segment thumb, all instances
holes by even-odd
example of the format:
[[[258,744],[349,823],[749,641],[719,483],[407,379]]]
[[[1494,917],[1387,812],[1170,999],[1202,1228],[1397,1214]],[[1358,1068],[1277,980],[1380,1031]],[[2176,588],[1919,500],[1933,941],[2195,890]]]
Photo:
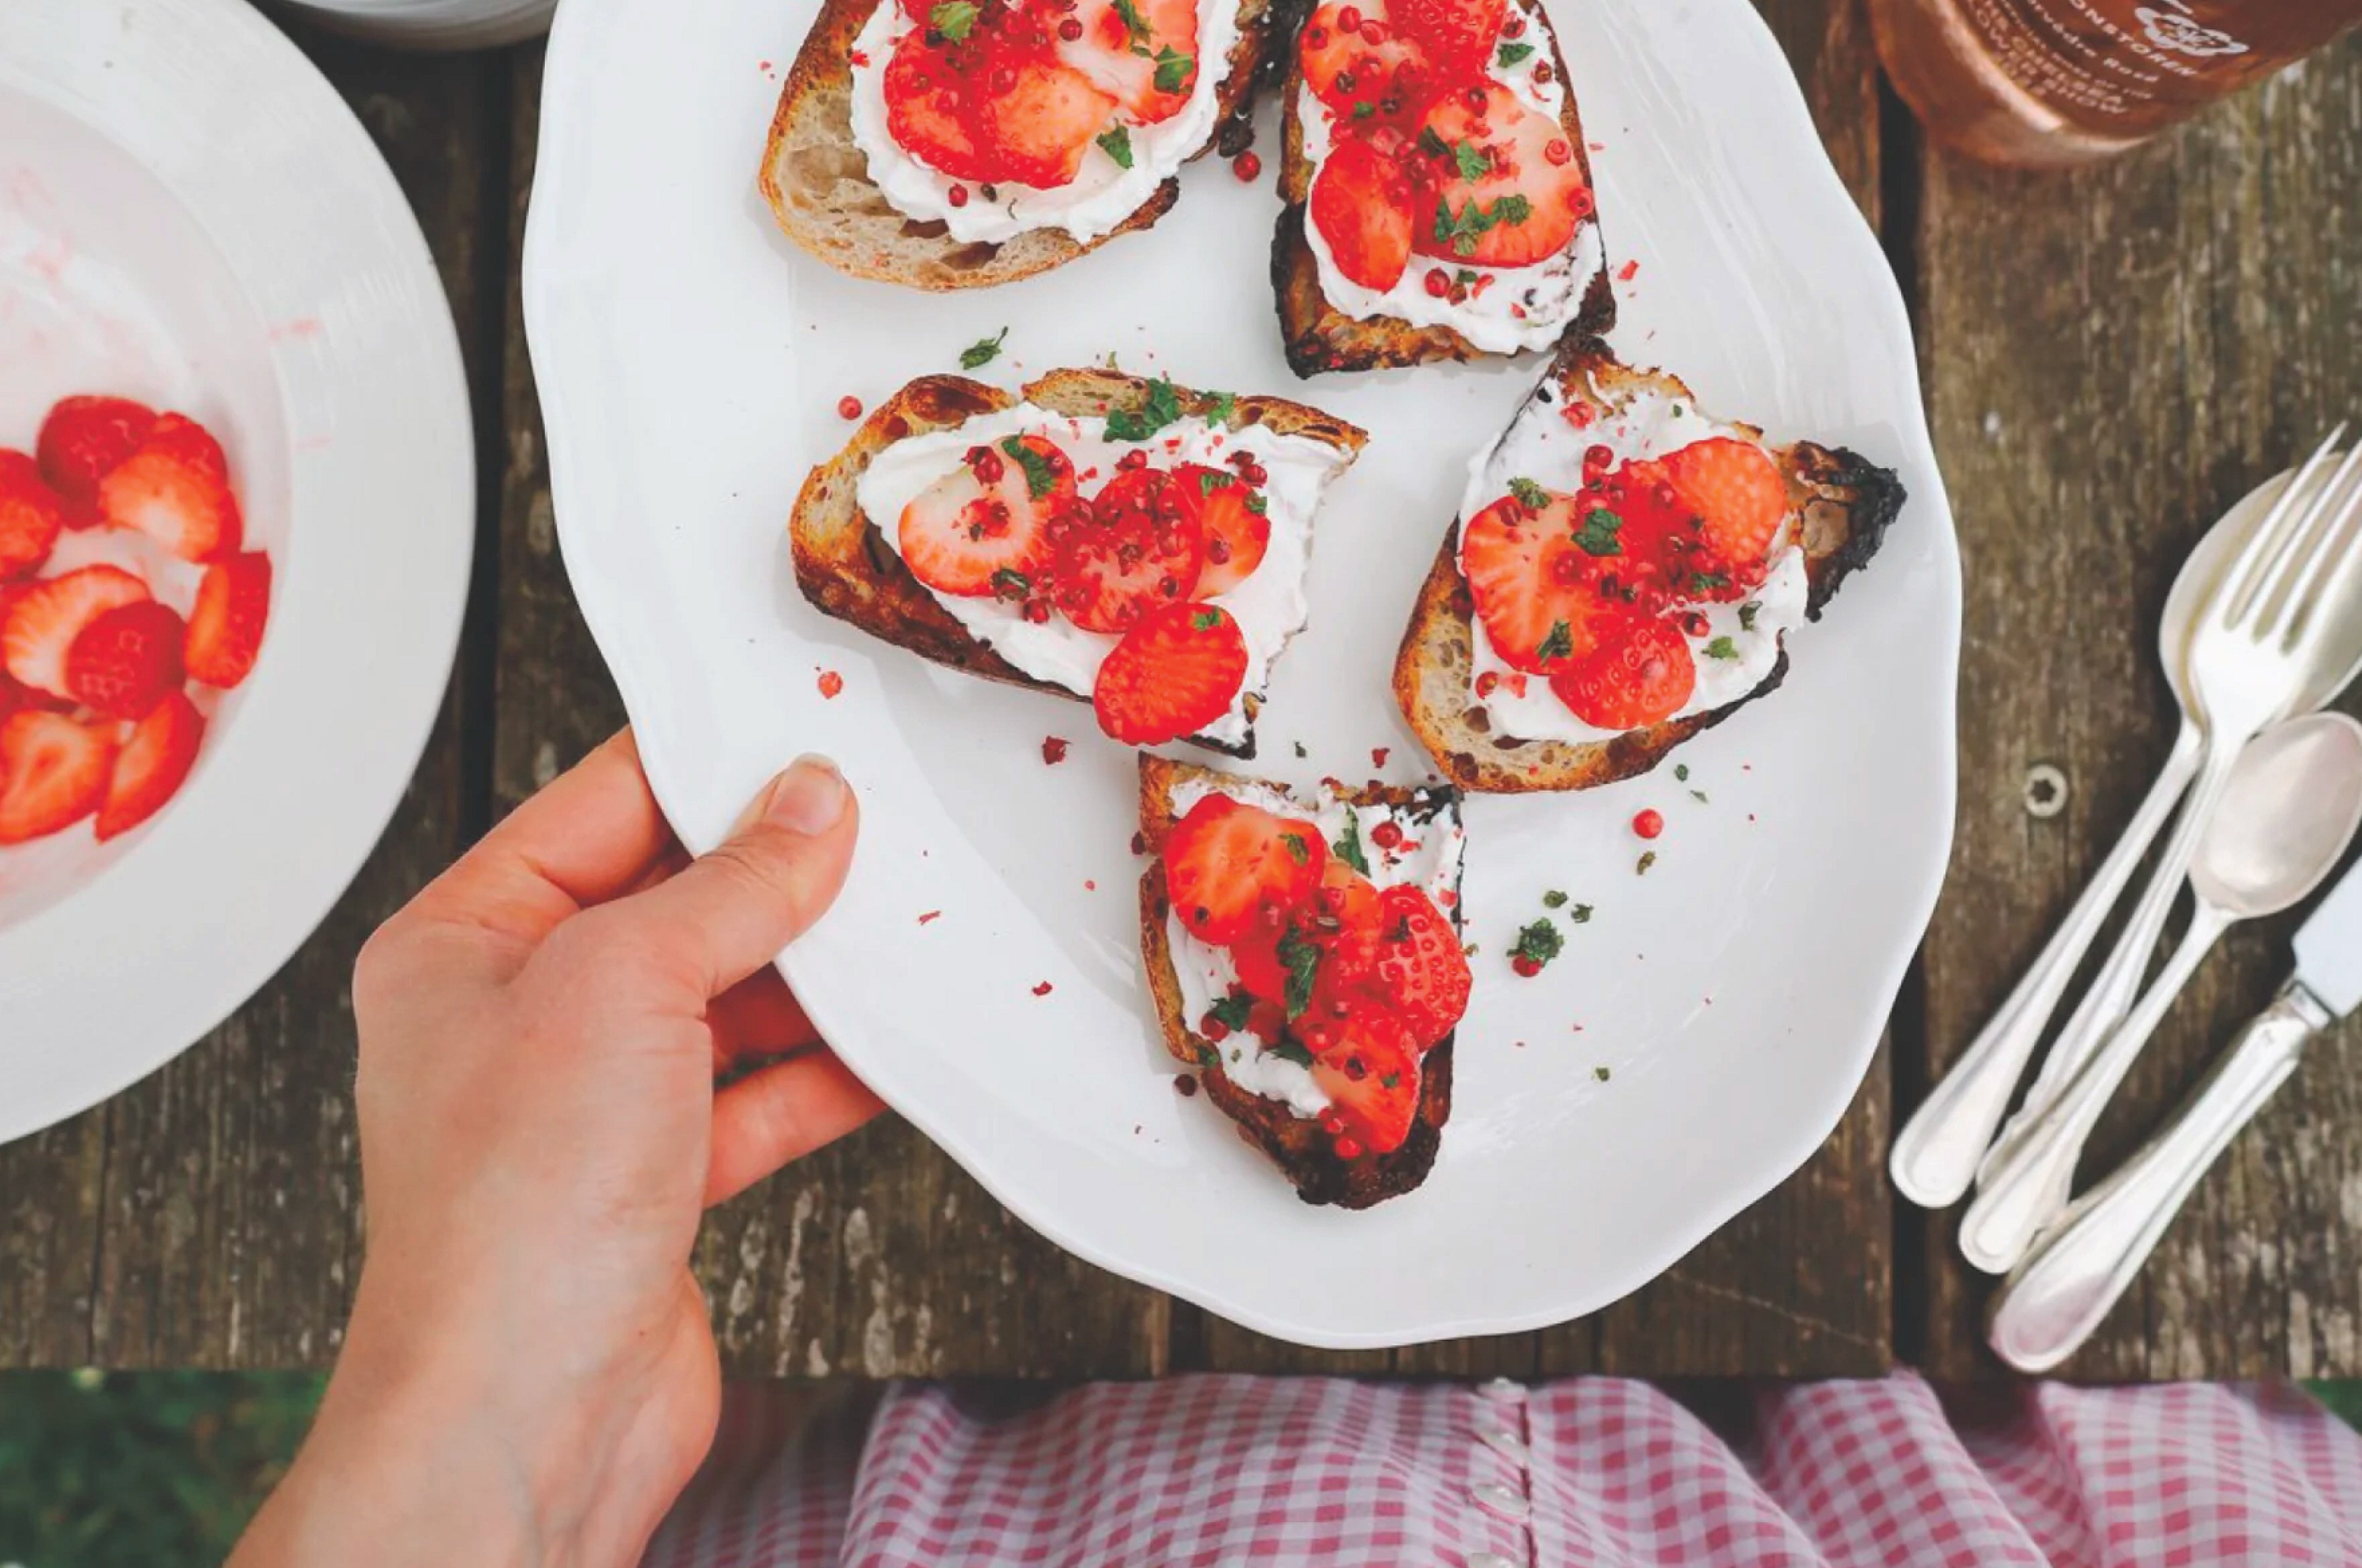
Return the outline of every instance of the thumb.
[[[703,967],[707,997],[718,995],[766,965],[818,920],[834,901],[848,874],[857,834],[858,812],[855,796],[832,761],[807,755],[773,779],[747,808],[728,840],[667,881],[631,900],[633,917],[653,942],[672,948]]]

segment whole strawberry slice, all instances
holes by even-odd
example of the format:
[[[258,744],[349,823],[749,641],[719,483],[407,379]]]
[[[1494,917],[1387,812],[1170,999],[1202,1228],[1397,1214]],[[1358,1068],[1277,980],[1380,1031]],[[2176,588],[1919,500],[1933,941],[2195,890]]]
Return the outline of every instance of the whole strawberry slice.
[[[193,767],[205,728],[205,721],[183,691],[171,692],[139,723],[115,758],[107,788],[95,822],[95,835],[102,842],[119,836],[152,817],[179,790]]]
[[[46,561],[64,525],[64,504],[42,476],[33,458],[20,452],[0,448],[0,580],[29,572]]]
[[[99,481],[97,508],[109,525],[137,530],[184,559],[202,562],[240,548],[243,524],[222,447],[203,426],[177,414],[165,414],[135,452]]]
[[[1148,613],[1121,640],[1100,666],[1092,697],[1101,728],[1111,737],[1127,745],[1152,745],[1198,734],[1231,712],[1236,704],[1250,664],[1246,642],[1238,624],[1223,608],[1201,603],[1176,603]]]
[[[1316,1055],[1311,1076],[1344,1127],[1335,1152],[1346,1159],[1389,1153],[1403,1146],[1415,1122],[1421,1088],[1417,1044],[1402,1021],[1381,1010],[1352,1015],[1334,1034],[1332,1043]]]
[[[252,551],[216,561],[207,568],[190,614],[183,646],[183,661],[189,678],[223,690],[237,686],[250,673],[260,647],[268,618],[272,569],[267,554]]]
[[[1598,729],[1620,733],[1651,726],[1673,716],[1687,703],[1695,687],[1695,663],[1686,640],[1671,621],[1633,613],[1606,629],[1592,653],[1551,677],[1551,689],[1577,717]]]
[[[1328,248],[1340,272],[1353,283],[1379,292],[1390,290],[1400,281],[1409,263],[1417,218],[1417,198],[1409,180],[1396,162],[1378,151],[1368,140],[1353,137],[1340,143],[1320,165],[1309,196],[1308,217]]]
[[[1357,5],[1349,0],[1330,0],[1315,10],[1300,31],[1298,58],[1306,83],[1331,110],[1341,126],[1360,134],[1387,124],[1407,121],[1425,101],[1433,75],[1419,49],[1396,35],[1385,20],[1383,4]]]
[[[1368,968],[1349,977],[1362,990],[1391,1010],[1407,1030],[1419,1051],[1425,1051],[1453,1032],[1466,1012],[1473,979],[1457,930],[1427,893],[1415,886],[1400,885],[1385,889],[1378,897],[1374,923],[1376,935]]]
[[[134,453],[148,437],[158,421],[155,412],[140,403],[111,396],[76,396],[62,400],[50,410],[38,436],[37,454],[41,473],[65,503],[65,525],[83,530],[102,523],[96,499],[101,480]]]
[[[1265,913],[1283,915],[1303,904],[1321,881],[1328,856],[1317,827],[1308,822],[1284,817],[1219,793],[1208,795],[1172,828],[1163,856],[1168,895],[1185,927],[1204,941],[1223,945],[1258,935],[1271,941],[1278,924]],[[1249,985],[1255,995],[1279,999],[1270,986]]]
[[[975,102],[975,122],[990,179],[1012,181],[1040,190],[1055,189],[1073,182],[1087,150],[1111,122],[1118,100],[1096,87],[1087,75],[1050,55],[1026,50],[998,50],[989,58],[985,79],[986,91]]]
[[[1473,89],[1444,94],[1429,108],[1416,144],[1424,161],[1428,206],[1415,234],[1420,254],[1498,267],[1536,265],[1567,248],[1594,204],[1562,125],[1496,82],[1480,93]]]
[[[889,136],[895,144],[937,171],[958,180],[984,181],[995,178],[994,167],[981,148],[971,103],[980,95],[962,64],[974,64],[978,49],[956,50],[946,41],[930,46],[924,28],[908,33],[897,47],[881,80]]]
[[[1763,561],[1789,512],[1786,482],[1770,456],[1751,443],[1718,436],[1676,451],[1663,461],[1673,491],[1703,519],[1708,548],[1724,565],[1743,568]]]
[[[1264,496],[1229,470],[1197,465],[1183,465],[1174,474],[1185,497],[1193,502],[1205,543],[1206,563],[1194,591],[1198,598],[1211,598],[1228,591],[1243,582],[1261,565],[1269,547],[1271,527]]]
[[[73,639],[66,663],[66,688],[82,704],[111,717],[136,721],[146,717],[167,694],[179,690],[184,679],[183,647],[186,627],[182,618],[167,605],[149,600],[118,606],[97,616]]]
[[[1390,0],[1389,12],[1396,32],[1418,47],[1442,74],[1454,78],[1483,75],[1507,17],[1508,0]]]
[[[1501,658],[1518,670],[1550,673],[1586,656],[1597,638],[1596,627],[1621,608],[1604,595],[1603,585],[1622,560],[1613,528],[1581,518],[1576,499],[1533,489],[1498,500],[1464,526],[1460,561],[1485,634]]]
[[[114,742],[101,730],[59,713],[25,709],[0,722],[0,845],[20,844],[61,831],[98,810],[106,794]]]
[[[1066,455],[1043,436],[1012,436],[971,449],[962,466],[908,503],[898,524],[898,544],[905,563],[921,582],[941,592],[962,597],[999,596],[1021,601],[1046,593],[1053,517],[1074,499],[1073,469]]]
[[[1157,608],[1195,596],[1207,561],[1206,540],[1197,510],[1172,474],[1143,466],[1119,472],[1087,506],[1069,507],[1054,525],[1053,596],[1054,606],[1077,626],[1096,632],[1122,632]]]
[[[22,685],[61,699],[74,700],[67,674],[70,652],[83,630],[108,611],[150,599],[149,590],[140,579],[112,566],[94,565],[35,584],[15,599],[0,629],[0,663]]]

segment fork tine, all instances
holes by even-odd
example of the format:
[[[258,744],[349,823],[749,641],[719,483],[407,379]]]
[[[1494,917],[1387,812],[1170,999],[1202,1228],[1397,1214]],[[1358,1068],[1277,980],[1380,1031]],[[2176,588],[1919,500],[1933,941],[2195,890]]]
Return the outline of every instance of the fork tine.
[[[2349,426],[2342,421],[2305,461],[2231,566],[2218,592],[2219,612],[2215,618],[2231,626],[2251,622],[2261,602],[2257,586],[2275,580],[2305,523],[2312,518],[2312,504],[2305,500],[2316,475],[2335,455],[2336,448]]]
[[[2289,646],[2311,632],[2319,611],[2343,595],[2362,555],[2356,548],[2356,533],[2362,530],[2362,442],[2357,444],[2324,493],[2322,510],[2329,514],[2314,547],[2290,586],[2275,629]]]

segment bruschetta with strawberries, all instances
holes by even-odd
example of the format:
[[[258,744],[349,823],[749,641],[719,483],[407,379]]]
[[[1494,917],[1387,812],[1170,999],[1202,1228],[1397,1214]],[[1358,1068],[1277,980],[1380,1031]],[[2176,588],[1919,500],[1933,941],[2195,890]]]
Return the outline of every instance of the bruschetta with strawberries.
[[[1307,1203],[1363,1209],[1418,1188],[1430,1174],[1450,1112],[1453,1041],[1473,985],[1457,919],[1464,842],[1454,790],[1327,787],[1308,797],[1263,782],[1146,756],[1140,761],[1142,845],[1153,860],[1142,878],[1141,931],[1147,978],[1168,1048],[1248,1140],[1278,1165]]]
[[[1301,26],[1286,87],[1281,215],[1272,269],[1288,360],[1300,376],[1551,349],[1571,336],[1597,335],[1613,324],[1614,304],[1586,143],[1564,61],[1541,0],[1322,0]]]
[[[1504,434],[1473,465],[1461,512],[1420,594],[1396,663],[1395,691],[1404,713],[1441,771],[1467,790],[1517,792],[1588,789],[1650,770],[1673,748],[1780,686],[1788,668],[1788,635],[1822,613],[1849,576],[1872,559],[1905,499],[1898,476],[1851,452],[1805,442],[1775,447],[1755,427],[1716,420],[1676,377],[1620,365],[1602,344],[1565,349]]]
[[[789,527],[794,565],[804,596],[820,610],[924,657],[982,676],[1090,701],[1107,735],[1133,746],[1187,740],[1243,758],[1254,754],[1254,724],[1275,661],[1308,617],[1306,585],[1316,517],[1330,484],[1352,463],[1366,437],[1356,426],[1286,400],[1198,392],[1104,370],[1057,370],[1013,394],[961,377],[922,377],[875,411],[845,449],[806,480]]]
[[[822,260],[852,275],[934,291],[982,287],[1020,280],[1068,261],[1117,235],[1148,227],[1175,202],[1179,167],[1207,150],[1223,122],[1246,116],[1277,17],[1273,0],[825,0],[783,89],[760,173],[760,186],[788,237]]]

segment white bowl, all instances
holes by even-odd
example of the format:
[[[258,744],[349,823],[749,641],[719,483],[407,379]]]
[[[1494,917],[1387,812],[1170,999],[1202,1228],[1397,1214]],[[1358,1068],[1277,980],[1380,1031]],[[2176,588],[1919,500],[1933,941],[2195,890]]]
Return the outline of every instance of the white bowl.
[[[407,48],[452,50],[501,47],[523,41],[546,30],[557,0],[277,0],[278,4],[335,29],[371,40]]]
[[[48,405],[72,392],[119,392],[197,415],[225,440],[254,544],[270,551],[275,577],[270,624],[256,671],[215,712],[197,767],[178,798],[140,831],[101,847],[86,824],[0,857],[0,1142],[77,1112],[154,1069],[203,1034],[265,982],[325,915],[359,867],[400,799],[440,703],[455,644],[472,550],[472,449],[467,399],[448,307],[414,219],[380,155],[338,95],[271,26],[239,0],[11,0],[0,12],[0,443],[28,447]]]
[[[1901,470],[1913,497],[1882,555],[1794,645],[1788,687],[1682,752],[1688,768],[1575,797],[1472,802],[1467,899],[1479,986],[1457,1048],[1455,1109],[1432,1179],[1416,1194],[1360,1216],[1308,1209],[1203,1099],[1179,1097],[1138,976],[1131,754],[1098,738],[1087,708],[943,671],[819,616],[795,590],[781,531],[806,470],[845,439],[840,395],[877,402],[1007,326],[1008,354],[982,373],[1003,383],[1107,356],[1202,387],[1297,395],[1366,425],[1374,440],[1319,524],[1310,626],[1278,669],[1256,770],[1303,780],[1426,772],[1386,690],[1393,651],[1477,447],[1492,437],[1540,370],[1536,360],[1296,382],[1282,362],[1268,278],[1273,181],[1242,186],[1219,160],[1192,166],[1170,216],[1063,270],[1004,289],[934,297],[842,278],[783,241],[753,185],[780,79],[811,20],[811,0],[619,0],[562,11],[549,52],[525,297],[568,569],[628,704],[658,797],[689,844],[711,845],[770,771],[808,748],[840,757],[864,797],[864,845],[844,899],[783,965],[815,1021],[855,1069],[1028,1222],[1085,1258],[1269,1332],[1319,1345],[1373,1346],[1527,1328],[1589,1312],[1640,1285],[1802,1164],[1837,1121],[1860,1081],[1937,891],[1951,834],[1959,563],[1924,422],[1907,315],[1880,248],[1828,164],[1783,56],[1746,0],[1553,3],[1595,141],[1609,248],[1631,263],[1617,347],[1680,371],[1713,410],[1857,449]],[[1514,978],[1506,948],[1554,887],[1597,910],[1540,980]],[[1671,823],[1644,878],[1629,821],[1651,805]],[[1044,767],[1043,735],[1073,737],[1070,760]]]

